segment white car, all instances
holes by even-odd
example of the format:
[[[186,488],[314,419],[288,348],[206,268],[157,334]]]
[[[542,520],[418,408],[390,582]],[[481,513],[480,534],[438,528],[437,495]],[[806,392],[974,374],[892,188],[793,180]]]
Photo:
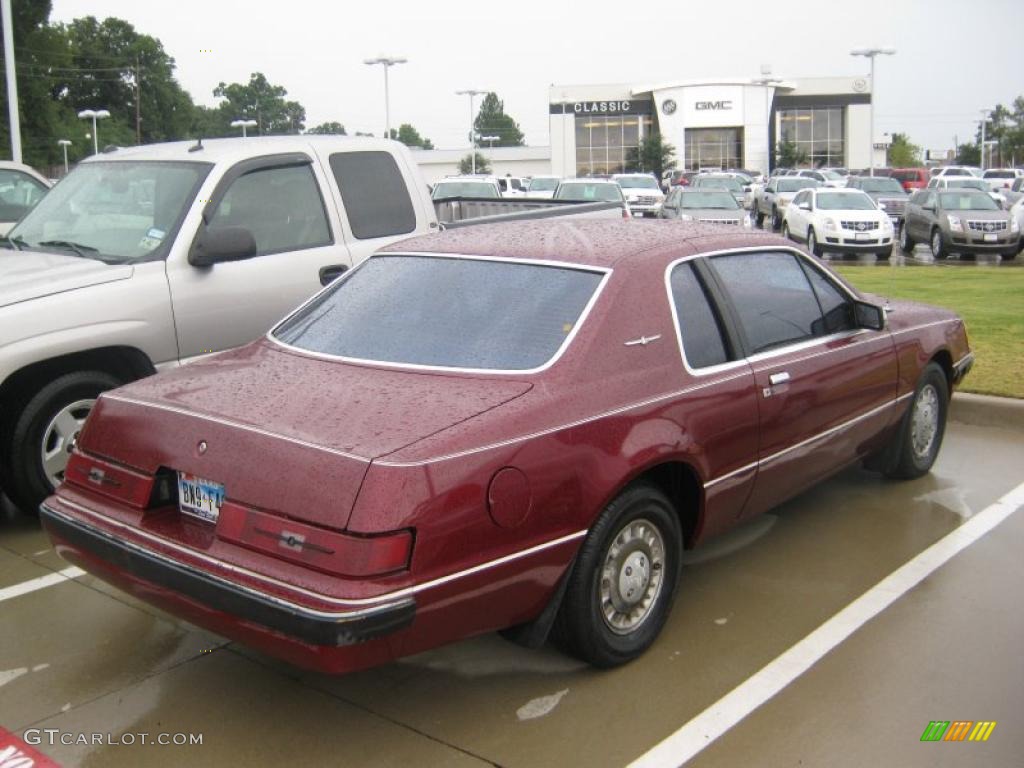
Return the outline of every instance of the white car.
[[[532,177],[526,191],[526,196],[532,198],[549,199],[553,197],[554,193],[562,179],[560,176],[550,175],[538,175]]]
[[[503,177],[497,177],[496,181],[503,197],[520,197],[525,196],[529,181],[520,177],[514,177],[509,174]]]
[[[621,188],[633,216],[657,216],[665,199],[665,195],[655,177],[649,174],[635,173],[637,174],[614,174],[612,178]]]
[[[963,176],[980,178],[982,174],[981,169],[973,166],[941,166],[930,169],[930,174],[932,178],[947,176]]]
[[[555,191],[552,199],[563,200],[570,200],[578,202],[625,202],[625,197],[621,188],[616,181],[609,179],[587,178],[573,178],[562,180]]]
[[[478,198],[493,199],[502,197],[497,180],[492,177],[468,176],[454,176],[445,178],[434,185],[431,196],[433,200],[438,200],[454,198]]]
[[[930,179],[927,188],[934,189],[950,189],[965,188],[976,189],[987,193],[1001,206],[1007,198],[1002,194],[993,190],[989,183],[985,180],[974,176],[965,176],[944,175]]]
[[[805,169],[799,171],[798,175],[802,177],[815,179],[824,187],[838,188],[845,187],[847,182],[846,177],[833,170],[823,169]]]
[[[1008,210],[1017,223],[1017,229],[1022,232],[1024,232],[1024,197],[1019,197]],[[1024,252],[1024,237],[1022,237],[1020,241],[1020,248],[1019,252]]]
[[[0,236],[5,235],[21,217],[37,204],[47,192],[52,185],[49,180],[27,165],[10,161],[0,161]]]
[[[782,226],[782,235],[798,242],[806,242],[809,250],[816,256],[821,256],[826,251],[844,253],[875,253],[880,258],[889,259],[894,241],[894,228],[889,216],[864,191],[820,187],[800,191],[786,208]]]
[[[1011,189],[1016,179],[1024,178],[1024,170],[1013,168],[1000,168],[998,169],[988,169],[983,172],[982,177],[989,185],[992,191],[1001,193],[1006,190]]]

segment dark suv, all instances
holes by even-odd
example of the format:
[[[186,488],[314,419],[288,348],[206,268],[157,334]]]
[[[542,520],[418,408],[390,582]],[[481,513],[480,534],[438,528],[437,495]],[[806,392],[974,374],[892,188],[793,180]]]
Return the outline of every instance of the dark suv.
[[[934,259],[943,259],[951,253],[974,253],[995,252],[1007,259],[1015,258],[1019,248],[1020,227],[1015,217],[1003,209],[987,193],[969,188],[954,189],[926,189],[917,191],[907,203],[904,222],[899,239],[901,250],[910,253],[916,242],[928,242]]]
[[[907,201],[909,197],[898,179],[891,177],[866,177],[856,176],[848,179],[847,188],[863,190],[888,214],[895,227],[902,226]]]

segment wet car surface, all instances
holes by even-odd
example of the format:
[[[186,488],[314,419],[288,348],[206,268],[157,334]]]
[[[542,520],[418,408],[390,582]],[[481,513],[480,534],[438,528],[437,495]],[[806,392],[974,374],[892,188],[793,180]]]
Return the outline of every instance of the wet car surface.
[[[955,406],[942,452],[930,476],[899,484],[853,468],[686,556],[678,601],[661,636],[646,655],[622,668],[598,672],[552,648],[526,650],[492,633],[342,678],[304,672],[202,631],[83,575],[10,598],[9,588],[66,568],[34,521],[6,508],[0,524],[0,726],[22,736],[29,727],[72,733],[202,733],[202,746],[37,745],[60,764],[91,766],[274,764],[419,765],[623,765],[635,760],[885,577],[1021,483],[1022,431],[959,423]],[[1014,597],[1024,584],[1019,553],[1024,542],[1024,511],[1020,511],[954,558],[696,757],[692,765],[1012,765],[1024,751],[1024,739],[1016,721],[1024,703],[1024,666],[1017,647],[1024,625]],[[921,744],[920,736],[930,719],[990,719],[1000,723],[986,744]]]

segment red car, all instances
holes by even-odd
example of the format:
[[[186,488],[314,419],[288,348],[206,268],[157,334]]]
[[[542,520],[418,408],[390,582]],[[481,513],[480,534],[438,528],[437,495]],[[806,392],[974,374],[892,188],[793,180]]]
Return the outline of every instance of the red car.
[[[949,311],[901,302],[883,308],[857,293],[819,261],[775,236],[665,221],[553,221],[468,228],[397,243],[339,279],[257,342],[104,394],[78,439],[64,482],[40,513],[61,556],[139,597],[210,629],[297,664],[335,673],[364,667],[479,633],[514,627],[524,643],[540,643],[552,628],[568,650],[599,667],[620,664],[642,653],[660,633],[680,583],[680,552],[782,502],[847,465],[863,460],[894,477],[915,477],[929,471],[942,441],[950,392],[973,363],[962,321]]]
[[[910,192],[927,187],[930,177],[928,169],[924,168],[898,168],[891,171],[890,176],[898,180],[906,191]]]

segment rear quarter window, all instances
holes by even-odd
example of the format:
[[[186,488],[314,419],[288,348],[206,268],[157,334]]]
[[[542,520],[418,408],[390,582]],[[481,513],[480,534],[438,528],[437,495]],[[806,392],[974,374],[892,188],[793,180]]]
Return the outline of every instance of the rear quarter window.
[[[358,239],[368,239],[412,233],[416,226],[416,215],[403,177],[392,155],[382,151],[333,153],[328,160],[338,186],[353,235]]]

